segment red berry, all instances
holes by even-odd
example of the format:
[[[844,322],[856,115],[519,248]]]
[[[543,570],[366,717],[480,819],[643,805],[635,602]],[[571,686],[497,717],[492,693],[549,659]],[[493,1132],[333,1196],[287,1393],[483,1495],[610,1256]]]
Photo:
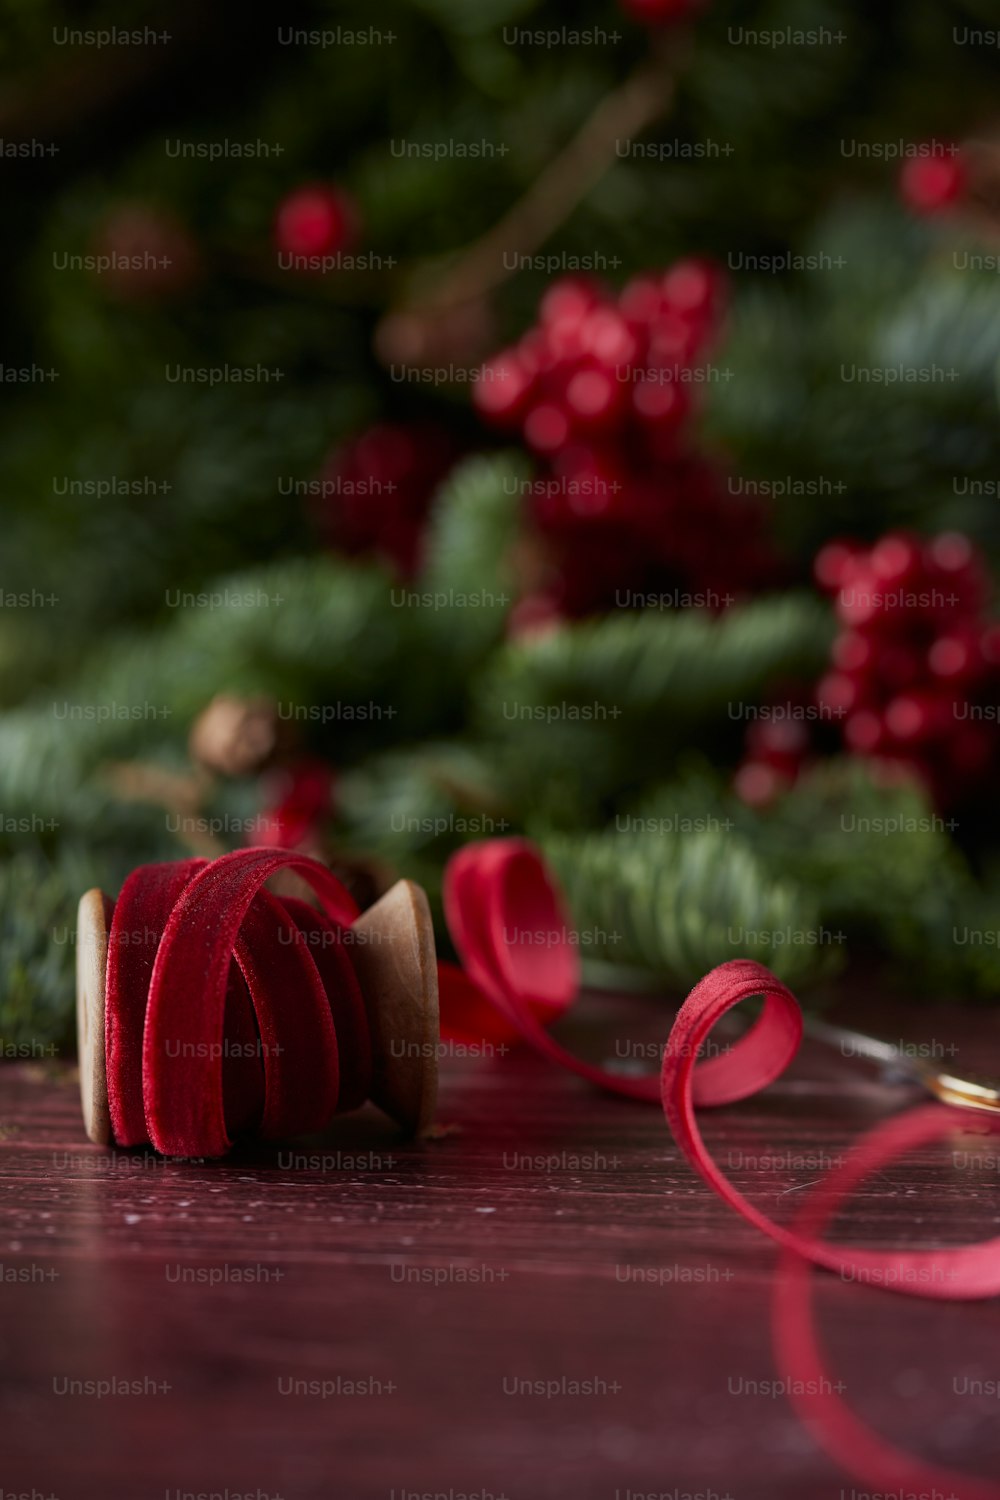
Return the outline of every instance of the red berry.
[[[297,256],[313,256],[331,254],[344,249],[354,237],[358,217],[353,202],[340,188],[314,183],[297,189],[284,198],[278,208],[275,223],[275,239],[280,252]]]
[[[929,543],[929,556],[938,568],[951,572],[959,572],[967,569],[974,559],[974,550],[968,538],[960,533],[941,533]]]
[[[525,420],[524,429],[525,438],[529,445],[541,453],[550,453],[564,445],[569,434],[570,424],[565,412],[560,408],[551,404],[544,404],[534,407]]]
[[[904,164],[900,178],[900,188],[904,202],[918,215],[933,215],[947,211],[962,197],[966,186],[967,173],[963,158],[958,154],[946,156],[937,155],[911,158]]]
[[[594,309],[584,320],[581,332],[583,347],[607,367],[631,366],[635,363],[638,353],[638,341],[626,321],[614,307]]]
[[[539,352],[539,369],[552,370],[560,366],[580,360],[586,353],[583,335],[584,320],[576,317],[568,317],[549,324],[542,333],[543,347]]]
[[[692,364],[700,343],[700,336],[691,323],[676,312],[668,311],[659,317],[650,330],[648,350],[648,363],[653,369],[671,371],[678,366],[688,367]]]
[[[751,807],[766,806],[774,800],[787,784],[787,780],[771,765],[750,761],[738,768],[734,778],[734,789],[741,800]]]
[[[601,301],[602,293],[598,284],[584,277],[566,277],[558,279],[543,295],[539,305],[540,322],[547,328],[560,323],[579,322]]]
[[[869,710],[862,710],[848,717],[844,727],[844,737],[849,747],[856,752],[865,755],[873,753],[881,746],[884,735],[883,725],[877,714]]]
[[[823,677],[817,686],[816,695],[818,704],[834,717],[838,719],[858,708],[861,698],[861,694],[858,683],[840,673],[832,673]]]
[[[820,587],[829,592],[833,592],[841,588],[846,582],[849,568],[853,564],[859,550],[851,543],[842,541],[834,541],[825,545],[818,554],[814,562],[814,575]]]
[[[888,705],[885,714],[885,726],[888,733],[901,744],[924,744],[935,735],[941,727],[941,703],[923,695],[907,694],[894,698]]]
[[[593,368],[583,368],[574,375],[567,386],[565,400],[570,413],[575,420],[596,425],[603,425],[613,420],[621,405],[622,387],[604,370]]]
[[[512,424],[519,420],[534,380],[517,351],[508,351],[485,363],[473,385],[473,401],[480,414],[500,425]]]
[[[554,364],[553,352],[547,335],[538,329],[532,329],[520,339],[514,350],[510,351],[519,361],[530,378],[535,379]]]
[[[841,633],[836,639],[832,651],[832,660],[842,673],[859,673],[871,665],[873,658],[873,648],[871,640],[866,636],[856,632],[849,631]]]
[[[633,385],[632,402],[636,415],[646,423],[676,427],[685,422],[691,410],[691,397],[686,387],[672,381],[655,381],[645,380]]]
[[[747,734],[747,747],[753,759],[781,767],[797,764],[808,747],[809,737],[804,719],[776,718],[768,720],[761,720],[752,724]]]
[[[660,315],[663,309],[663,296],[660,284],[654,277],[643,275],[635,278],[624,287],[619,299],[619,307],[623,316],[632,323],[644,326],[652,324]]]
[[[920,576],[922,566],[921,546],[917,540],[903,534],[889,534],[880,540],[871,551],[869,565],[876,578],[888,589],[900,589]]]
[[[964,632],[941,636],[932,645],[928,653],[928,666],[934,676],[950,681],[965,681],[977,675],[982,665],[982,656],[978,639],[975,633]]]
[[[621,0],[623,9],[634,18],[644,24],[651,25],[660,25],[679,21],[701,8],[704,0]]]
[[[721,295],[722,285],[721,273],[715,266],[706,261],[693,258],[680,261],[670,268],[663,278],[661,284],[663,296],[670,307],[687,316],[698,316],[715,310]]]
[[[949,618],[978,611],[982,607],[987,591],[983,567],[968,538],[959,533],[945,533],[933,539],[927,548],[928,574],[934,585],[931,610],[940,618]]]
[[[841,622],[855,629],[869,626],[885,612],[885,588],[869,567],[866,560],[857,559],[847,563],[844,569],[843,581],[838,590],[835,602],[836,614]]]

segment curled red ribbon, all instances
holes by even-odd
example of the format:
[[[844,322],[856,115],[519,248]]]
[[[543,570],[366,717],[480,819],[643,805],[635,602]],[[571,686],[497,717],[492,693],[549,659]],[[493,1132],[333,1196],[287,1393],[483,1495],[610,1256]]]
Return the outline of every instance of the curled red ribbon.
[[[467,846],[452,859],[445,876],[445,906],[450,930],[469,977],[456,970],[441,976],[442,1028],[467,1037],[479,996],[469,999],[470,981],[495,1006],[503,1028],[588,1080],[637,1100],[659,1099],[676,1141],[694,1168],[723,1200],[784,1250],[775,1292],[773,1327],[776,1358],[800,1416],[830,1455],[866,1484],[950,1495],[951,1500],[1000,1500],[1000,1486],[927,1464],[893,1447],[868,1429],[838,1397],[820,1356],[812,1315],[810,1265],[819,1265],[850,1279],[915,1296],[951,1300],[983,1299],[1000,1293],[1000,1238],[956,1248],[911,1251],[856,1248],[824,1240],[821,1233],[839,1204],[860,1182],[909,1150],[954,1130],[964,1112],[935,1103],[895,1118],[860,1140],[851,1158],[810,1197],[794,1228],[773,1221],[734,1187],[708,1151],[697,1124],[696,1106],[724,1105],[748,1097],[776,1080],[793,1060],[802,1038],[802,1013],[792,992],[755,960],[722,963],[696,984],[677,1014],[667,1042],[659,1078],[627,1079],[574,1057],[544,1032],[545,1022],[565,1012],[577,989],[578,967],[561,898],[538,852],[525,841],[507,840]],[[720,1055],[703,1061],[704,1044],[720,1018],[743,1001],[763,996],[764,1005],[752,1028]],[[532,966],[532,949],[540,944],[546,956],[538,978]]]
[[[494,1005],[510,1030],[546,1056],[606,1089],[637,1099],[659,1099],[676,1140],[692,1165],[725,1202],[783,1247],[820,1266],[918,1295],[953,1299],[990,1297],[1000,1291],[1000,1238],[950,1251],[875,1251],[845,1247],[782,1226],[759,1210],[734,1187],[708,1152],[697,1124],[695,1106],[721,1106],[749,1097],[778,1079],[796,1055],[803,1031],[801,1010],[792,992],[763,965],[747,959],[718,965],[695,986],[678,1012],[667,1041],[659,1078],[628,1078],[579,1059],[558,1044],[543,1027],[569,1007],[578,988],[578,965],[562,900],[538,852],[527,841],[512,839],[468,845],[452,858],[445,876],[445,908],[449,927],[469,978]],[[751,1028],[718,1056],[702,1060],[709,1035],[722,1016],[743,1001],[762,996],[765,1004]],[[466,991],[448,974],[441,991],[442,1028],[467,1035]],[[925,1275],[947,1258],[948,1286]],[[849,1187],[866,1174],[864,1156],[857,1157]],[[931,1108],[935,1123],[962,1112]]]

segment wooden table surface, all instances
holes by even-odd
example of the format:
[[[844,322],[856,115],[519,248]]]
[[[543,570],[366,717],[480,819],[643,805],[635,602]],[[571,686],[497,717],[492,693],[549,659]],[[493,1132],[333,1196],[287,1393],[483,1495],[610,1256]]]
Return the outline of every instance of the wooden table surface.
[[[519,1055],[444,1062],[439,1139],[404,1145],[374,1111],[346,1120],[320,1144],[244,1152],[220,1164],[167,1163],[145,1153],[107,1153],[84,1140],[71,1070],[21,1063],[0,1071],[0,1494],[57,1497],[281,1496],[288,1500],[477,1496],[477,1500],[633,1500],[649,1495],[723,1500],[838,1500],[865,1492],[817,1447],[784,1398],[754,1384],[776,1380],[769,1325],[776,1252],[696,1179],[679,1155],[658,1109],[604,1097],[539,1060]],[[1000,1400],[970,1393],[970,1380],[1000,1391],[1000,1311],[995,1303],[950,1306],[900,1297],[816,1273],[815,1301],[826,1354],[851,1406],[876,1431],[930,1460],[1000,1476]],[[912,1096],[809,1042],[783,1080],[757,1099],[703,1117],[706,1137],[729,1174],[767,1211],[782,1217],[856,1136]],[[998,1233],[997,1147],[962,1133],[883,1173],[853,1200],[840,1232],[865,1243],[951,1242]],[[889,1035],[960,1047],[953,1064],[1000,1072],[1000,1021],[991,1011],[881,1007],[876,1015],[834,1012]],[[666,1037],[670,1010],[661,1004],[588,998],[565,1036],[595,1057]]]

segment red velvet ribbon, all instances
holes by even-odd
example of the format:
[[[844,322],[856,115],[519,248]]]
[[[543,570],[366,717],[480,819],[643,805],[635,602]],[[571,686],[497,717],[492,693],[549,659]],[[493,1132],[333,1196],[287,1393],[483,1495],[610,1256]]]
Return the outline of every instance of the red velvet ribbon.
[[[968,1113],[932,1102],[890,1119],[858,1141],[852,1156],[807,1197],[779,1264],[772,1305],[772,1337],[777,1367],[788,1380],[789,1400],[802,1421],[825,1451],[868,1490],[886,1494],[938,1496],[943,1500],[1000,1500],[1000,1484],[926,1462],[888,1442],[856,1416],[837,1392],[838,1381],[823,1360],[813,1304],[814,1278],[801,1246],[815,1244],[851,1190],[913,1149],[950,1134],[959,1123],[955,1116]],[[995,1241],[980,1245],[906,1254],[886,1252],[875,1284],[921,1296],[964,1299],[994,1296],[1000,1276],[995,1248],[992,1267],[987,1258]],[[896,1285],[892,1278],[898,1274],[907,1283]]]
[[[442,1033],[468,1039],[484,997],[494,1005],[504,1039],[521,1038],[544,1055],[607,1089],[638,1099],[659,1099],[674,1136],[689,1161],[724,1202],[783,1248],[774,1301],[773,1330],[776,1359],[799,1414],[831,1456],[862,1482],[889,1490],[948,1495],[953,1500],[1000,1500],[1000,1485],[932,1466],[893,1447],[865,1426],[841,1401],[824,1366],[813,1321],[811,1265],[825,1267],[848,1279],[910,1295],[948,1300],[984,1299],[1000,1293],[1000,1239],[947,1249],[912,1250],[856,1248],[824,1239],[822,1232],[844,1198],[865,1179],[914,1148],[968,1124],[968,1112],[933,1103],[892,1119],[860,1140],[849,1160],[811,1195],[793,1228],[777,1223],[739,1192],[712,1158],[697,1126],[696,1106],[729,1104],[750,1096],[777,1079],[795,1056],[802,1036],[802,1013],[792,992],[756,961],[738,960],[719,965],[695,986],[675,1017],[658,1078],[627,1079],[574,1057],[545,1033],[544,1026],[570,1006],[578,985],[578,961],[559,893],[539,854],[526,841],[506,840],[467,846],[452,859],[445,875],[445,906],[449,927],[468,977],[449,967],[441,974]],[[759,997],[765,1002],[753,1026],[723,1054],[702,1061],[706,1041],[722,1016],[745,1000]],[[532,956],[536,946],[544,951],[545,963],[536,969]],[[997,1128],[983,1116],[983,1130]]]
[[[323,1129],[338,1110],[356,1107],[368,1094],[372,1063],[367,1018],[343,933],[359,912],[349,893],[326,867],[307,857],[262,848],[229,853],[210,863],[200,860],[140,867],[128,877],[116,904],[109,934],[106,1012],[106,1058],[112,1134],[120,1146],[151,1144],[164,1155],[215,1156],[226,1154],[236,1134],[251,1129],[271,1139]],[[282,869],[294,869],[311,885],[321,903],[321,912],[294,898],[279,899],[263,889],[266,881]]]
[[[747,1098],[779,1078],[796,1055],[802,1036],[802,1015],[794,994],[765,967],[752,960],[732,960],[714,969],[695,986],[677,1014],[667,1042],[659,1077],[628,1078],[579,1059],[558,1044],[543,1028],[570,1006],[578,988],[578,961],[560,895],[538,852],[526,841],[509,838],[465,846],[449,863],[445,881],[445,910],[452,937],[464,961],[466,975],[495,1006],[510,1038],[520,1037],[544,1055],[606,1089],[637,1099],[659,1099],[673,1134],[688,1160],[721,1198],[757,1228],[804,1259],[847,1276],[890,1286],[895,1290],[950,1300],[991,1296],[1000,1291],[1000,1238],[951,1251],[893,1251],[854,1249],[785,1227],[768,1217],[735,1188],[711,1156],[698,1129],[695,1106],[719,1106]],[[752,1027],[721,1054],[701,1061],[708,1038],[721,1017],[745,1000],[763,996],[764,1005]],[[450,971],[444,974],[441,989],[442,1033],[468,1037],[467,995]],[[929,1118],[937,1131],[964,1112],[933,1107]],[[852,1163],[856,1180],[866,1174],[864,1153]],[[928,1272],[947,1267],[947,1286]]]

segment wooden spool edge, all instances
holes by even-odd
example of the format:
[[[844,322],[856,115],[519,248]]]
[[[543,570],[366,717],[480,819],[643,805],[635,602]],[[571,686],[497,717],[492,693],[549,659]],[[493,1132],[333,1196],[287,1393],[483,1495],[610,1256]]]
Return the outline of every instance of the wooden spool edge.
[[[91,888],[81,897],[78,905],[76,963],[77,1033],[81,1104],[86,1134],[96,1144],[107,1145],[112,1143],[106,1064],[106,1022],[105,1015],[108,938],[114,907],[113,901],[98,888]]]
[[[364,998],[371,1032],[373,1055],[372,1101],[412,1134],[424,1133],[434,1120],[438,1088],[439,1015],[436,950],[432,917],[424,890],[412,881],[400,880],[355,921],[351,930],[354,938],[351,953]]]

